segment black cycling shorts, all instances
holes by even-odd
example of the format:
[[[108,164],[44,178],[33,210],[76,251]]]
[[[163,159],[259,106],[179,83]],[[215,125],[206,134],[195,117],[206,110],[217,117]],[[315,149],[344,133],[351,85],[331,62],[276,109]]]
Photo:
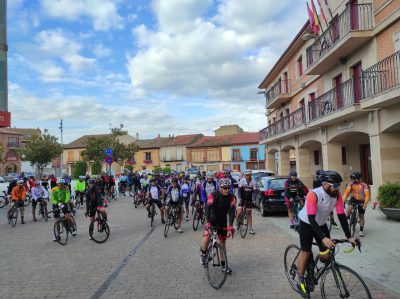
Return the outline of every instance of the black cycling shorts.
[[[17,201],[13,201],[14,204],[16,202],[18,208],[24,208],[24,201],[23,200],[19,200]]]
[[[60,216],[59,210],[58,209],[58,205],[55,205],[53,204],[54,217],[57,218],[61,217]],[[61,209],[64,214],[66,214],[70,212],[69,207],[69,205],[68,204],[64,204],[63,208]]]
[[[364,201],[357,200],[353,198],[351,198],[348,204],[349,205],[354,205],[352,206],[357,207],[359,214],[365,214],[365,210],[363,209]]]
[[[327,248],[323,245],[322,240],[317,237],[311,225],[300,220],[299,232],[300,238],[300,244],[301,250],[307,252],[311,252],[312,250],[312,245],[314,238],[318,246],[320,251],[325,251]],[[326,224],[325,224],[321,226],[320,227],[323,233],[326,237],[330,238],[330,233],[328,228]]]
[[[243,199],[242,198],[239,202],[238,206],[241,207],[243,207],[245,204],[247,209],[252,209],[254,205],[252,201],[246,201]]]
[[[155,199],[151,199],[149,203],[150,204],[155,203],[156,205],[159,209],[162,208],[162,203],[160,199],[156,199],[155,201]]]
[[[32,207],[34,208],[38,205],[36,204],[43,201],[43,199],[38,199],[36,200],[32,199]]]

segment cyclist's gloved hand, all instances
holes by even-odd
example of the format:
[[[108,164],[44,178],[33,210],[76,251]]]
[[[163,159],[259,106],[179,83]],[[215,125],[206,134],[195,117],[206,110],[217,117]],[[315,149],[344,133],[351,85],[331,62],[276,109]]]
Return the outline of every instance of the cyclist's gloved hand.
[[[292,202],[295,200],[292,198],[290,198],[289,201]]]
[[[208,230],[211,228],[211,224],[210,223],[206,223],[208,224],[205,224],[205,229]]]
[[[229,231],[233,232],[234,230],[233,226],[231,224],[228,228]]]
[[[322,239],[322,243],[323,243],[325,247],[330,248],[336,247],[335,246],[335,245],[331,239],[327,237],[326,237]]]

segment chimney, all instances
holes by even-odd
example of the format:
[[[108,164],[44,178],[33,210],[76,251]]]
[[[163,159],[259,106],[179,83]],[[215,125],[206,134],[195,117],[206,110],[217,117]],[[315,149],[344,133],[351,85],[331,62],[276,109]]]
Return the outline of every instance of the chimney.
[[[169,133],[168,137],[171,138],[171,135]]]
[[[136,139],[139,140],[139,133],[136,133]]]
[[[160,138],[160,134],[159,135],[158,133],[157,138]]]

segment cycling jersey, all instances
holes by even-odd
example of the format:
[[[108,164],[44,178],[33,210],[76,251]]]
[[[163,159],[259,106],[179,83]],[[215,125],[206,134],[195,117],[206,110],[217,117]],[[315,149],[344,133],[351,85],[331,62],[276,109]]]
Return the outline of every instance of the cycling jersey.
[[[150,194],[151,199],[155,200],[159,200],[161,195],[161,190],[162,190],[161,186],[157,185],[149,185],[147,188],[147,192],[151,193]]]
[[[178,184],[177,187],[173,188],[175,187],[170,186],[167,191],[167,202],[168,204],[172,202],[173,203],[178,203],[180,199],[180,189]]]
[[[207,199],[208,199],[209,195],[216,191],[216,183],[214,180],[209,183],[206,179],[201,185],[201,196],[203,203],[206,203]]]
[[[92,186],[94,187],[88,189],[86,193],[86,199],[87,197],[86,204],[86,208],[89,213],[94,217],[93,212],[99,207],[103,207],[104,205],[102,193],[100,188],[96,186]]]
[[[75,192],[84,192],[86,189],[86,182],[84,181],[78,180],[77,182],[76,180],[75,187]]]
[[[210,224],[218,229],[218,234],[220,238],[224,238],[228,233],[222,229],[227,227],[227,216],[229,216],[229,225],[232,226],[234,219],[235,200],[233,194],[223,195],[218,191],[211,193],[208,197],[205,209],[205,213],[207,220]]]
[[[191,191],[191,184],[187,182],[183,182],[185,183],[182,183],[180,187],[181,187],[180,190],[180,196],[183,197],[184,200],[189,200]]]
[[[238,191],[239,199],[243,201],[250,202],[254,201],[253,200],[253,195],[256,189],[256,184],[254,180],[252,179],[251,178],[249,182],[244,176],[239,182],[238,185]]]
[[[32,199],[34,200],[38,200],[40,198],[48,198],[49,196],[48,191],[42,186],[34,186],[36,187],[32,188]]]
[[[23,186],[21,186],[21,187],[17,185],[12,189],[11,198],[12,201],[24,201],[26,197],[26,188]]]
[[[51,191],[51,200],[54,205],[56,205],[59,203],[68,204],[70,201],[70,192],[68,188],[64,188],[54,187]]]
[[[364,202],[364,200],[366,205],[369,201],[370,197],[369,189],[367,184],[363,182],[358,183],[352,182],[350,182],[347,187],[343,196],[346,200],[350,193],[351,193],[353,199],[357,201]]]
[[[287,179],[285,183],[285,200],[287,200],[291,198],[295,199],[297,197],[303,198],[304,197],[305,189],[304,191],[305,187],[304,184],[298,179],[296,178],[294,181],[290,179]]]

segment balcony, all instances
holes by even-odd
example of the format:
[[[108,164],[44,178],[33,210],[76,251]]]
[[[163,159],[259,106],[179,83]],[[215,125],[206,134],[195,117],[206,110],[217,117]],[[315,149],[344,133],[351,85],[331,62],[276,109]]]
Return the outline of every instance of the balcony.
[[[307,50],[307,69],[305,73],[308,75],[316,75],[325,73],[340,63],[346,62],[346,57],[356,50],[373,37],[372,31],[373,27],[373,11],[372,4],[348,4],[345,9],[338,17],[333,20],[329,26]]]
[[[8,142],[7,145],[8,148],[19,148],[19,143],[15,142]]]
[[[151,164],[152,162],[152,160],[144,160],[143,163],[146,164]]]
[[[239,161],[243,161],[243,160],[241,156],[232,156],[232,161],[239,162]]]
[[[322,125],[326,125],[349,117],[354,115],[360,113],[358,104],[361,99],[361,82],[360,78],[357,79],[351,78],[338,86],[323,94],[319,97],[309,103],[309,120],[310,122],[309,127],[313,127]]]
[[[361,102],[361,108],[365,109],[370,108],[383,108],[392,104],[399,102],[400,98],[400,94],[399,90],[400,86],[400,51],[395,53],[362,72],[363,92],[363,98]]]
[[[290,99],[290,80],[278,80],[266,93],[266,108],[269,109],[273,109],[277,108],[288,100]]]
[[[183,157],[175,157],[177,158],[171,157],[162,157],[161,161],[164,162],[179,162],[183,161]]]
[[[272,139],[281,134],[292,131],[297,132],[293,130],[300,127],[306,123],[305,111],[304,106],[287,115],[281,119],[260,131],[260,141],[266,141],[266,139]]]

